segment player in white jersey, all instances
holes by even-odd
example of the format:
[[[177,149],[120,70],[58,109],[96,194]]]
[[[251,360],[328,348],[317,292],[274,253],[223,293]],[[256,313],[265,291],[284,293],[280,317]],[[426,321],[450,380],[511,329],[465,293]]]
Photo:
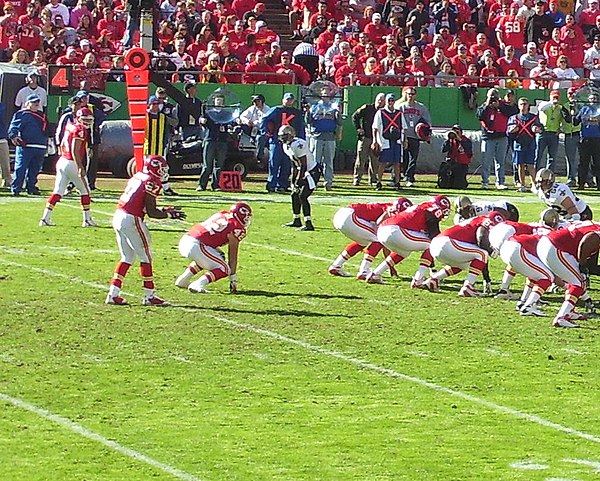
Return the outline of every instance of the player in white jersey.
[[[567,185],[560,182],[556,182],[555,175],[550,169],[542,168],[537,173],[535,177],[537,194],[540,199],[548,206],[556,209],[564,220],[570,221],[583,221],[592,219],[592,212],[584,200],[575,195]]]
[[[314,231],[311,215],[311,209],[309,198],[312,193],[315,189],[321,175],[321,169],[319,165],[315,160],[306,140],[296,137],[295,129],[289,125],[279,127],[278,136],[283,145],[283,151],[292,160],[292,192],[291,197],[292,201],[293,221],[283,225],[287,227],[294,227],[304,231]],[[301,210],[306,224],[303,227],[300,217]]]
[[[506,212],[508,220],[516,222],[519,220],[519,214],[518,209],[514,205],[502,200],[490,202],[491,201],[480,201],[472,202],[468,196],[458,196],[455,201],[455,209],[456,213],[453,220],[455,225],[466,219],[468,219],[482,215],[486,215],[495,210],[503,213]]]

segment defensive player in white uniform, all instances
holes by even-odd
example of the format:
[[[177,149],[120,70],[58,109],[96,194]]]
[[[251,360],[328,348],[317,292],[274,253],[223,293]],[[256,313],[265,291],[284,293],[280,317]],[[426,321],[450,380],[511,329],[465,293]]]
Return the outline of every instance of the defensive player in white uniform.
[[[315,189],[321,175],[321,168],[315,160],[306,140],[296,137],[295,129],[289,125],[279,127],[278,136],[283,145],[283,151],[292,160],[292,192],[291,197],[292,201],[293,221],[283,225],[287,227],[294,227],[304,231],[314,231],[311,214],[311,209],[309,198],[312,193]],[[300,217],[301,210],[306,224],[303,227]]]
[[[536,174],[536,188],[538,197],[548,206],[556,209],[564,220],[569,221],[583,221],[592,219],[592,212],[584,200],[575,195],[567,185],[560,182],[556,182],[555,175],[550,169],[542,168]]]
[[[494,210],[508,213],[507,220],[517,222],[519,219],[519,214],[518,209],[514,205],[502,200],[490,202],[488,201],[480,201],[472,202],[470,198],[466,196],[458,196],[455,201],[455,209],[456,213],[453,220],[455,225],[466,219],[488,214]]]
[[[56,165],[56,176],[54,189],[48,200],[42,218],[39,222],[39,227],[54,226],[51,218],[54,208],[64,195],[70,182],[73,183],[81,195],[80,200],[83,211],[83,227],[96,227],[90,213],[90,191],[86,175],[87,151],[89,140],[89,130],[93,124],[94,118],[92,112],[87,108],[80,108],[75,115],[75,122],[67,125],[59,147],[60,155]]]
[[[120,260],[116,267],[106,300],[106,304],[123,305],[128,303],[120,294],[123,280],[136,257],[140,257],[140,273],[143,280],[144,293],[142,304],[152,306],[168,306],[169,303],[156,296],[153,277],[150,233],[144,221],[146,213],[149,217],[160,219],[170,218],[175,219],[184,219],[186,214],[174,206],[157,208],[156,200],[162,189],[162,179],[168,179],[168,164],[162,156],[149,156],[144,159],[143,170],[130,178],[125,189],[118,202],[118,207],[114,215],[112,224],[116,234],[117,243],[121,254]]]

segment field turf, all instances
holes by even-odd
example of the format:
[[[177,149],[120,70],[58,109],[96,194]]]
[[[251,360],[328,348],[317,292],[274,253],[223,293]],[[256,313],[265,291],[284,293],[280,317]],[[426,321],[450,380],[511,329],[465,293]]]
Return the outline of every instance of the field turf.
[[[187,211],[188,221],[149,221],[153,237],[154,265],[158,294],[175,304],[168,308],[141,307],[141,280],[135,267],[123,284],[129,307],[106,306],[103,302],[118,254],[109,218],[125,181],[102,178],[91,209],[100,228],[83,229],[77,198],[69,197],[55,209],[56,228],[37,227],[46,198],[0,194],[0,481],[170,481],[385,481],[597,481],[600,477],[600,320],[583,321],[583,329],[559,329],[549,326],[562,298],[558,294],[547,295],[549,318],[520,317],[511,302],[491,298],[463,299],[456,297],[464,275],[448,280],[438,294],[408,288],[418,258],[415,254],[399,267],[400,278],[386,278],[386,285],[369,285],[351,278],[331,277],[326,268],[349,241],[330,225],[336,209],[354,202],[393,199],[398,193],[351,186],[351,179],[344,175],[333,192],[316,191],[313,201],[316,232],[300,232],[280,226],[292,218],[288,196],[263,193],[264,184],[257,175],[241,194],[195,192],[192,179],[172,184],[182,196],[158,199],[161,205],[176,203]],[[244,200],[254,208],[254,219],[247,238],[241,243],[238,295],[230,295],[226,280],[210,285],[211,294],[192,294],[172,284],[188,263],[177,252],[179,237],[194,223],[237,200]],[[466,192],[474,199],[506,198],[519,207],[524,221],[536,220],[543,207],[533,195],[471,189]],[[430,176],[401,194],[419,202],[439,192]],[[600,196],[587,190],[582,196],[598,212]],[[492,260],[491,271],[497,289],[503,266]],[[40,185],[48,194],[53,179],[45,176]],[[592,279],[591,295],[598,298],[597,278]],[[524,281],[517,277],[512,290],[519,291]],[[358,258],[347,266],[355,273]]]

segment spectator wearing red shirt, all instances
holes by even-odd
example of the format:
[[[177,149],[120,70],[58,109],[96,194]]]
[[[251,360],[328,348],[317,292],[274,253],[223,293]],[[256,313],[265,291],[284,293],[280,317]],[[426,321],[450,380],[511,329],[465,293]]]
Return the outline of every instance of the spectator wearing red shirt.
[[[466,45],[460,45],[457,50],[458,52],[456,56],[452,57],[451,62],[455,74],[460,77],[465,76],[467,73],[468,66],[473,63],[473,59],[468,55],[468,50]]]
[[[16,13],[17,17],[20,17],[22,15],[26,14],[26,12],[27,0],[10,0],[12,1],[8,1],[4,2],[4,5],[9,4],[14,8]]]
[[[524,31],[525,25],[521,17],[517,16],[517,13],[520,8],[518,2],[513,2],[510,6],[509,13],[499,19],[495,30],[498,43],[501,50],[504,50],[507,45],[510,45],[514,47],[516,56],[520,56],[524,52],[525,35]]]
[[[377,51],[378,57],[383,57],[386,55],[389,48],[392,47],[398,52],[399,50],[397,40],[395,36],[391,34],[384,36],[384,44],[378,47]]]
[[[458,14],[457,21],[458,25],[463,25],[469,24],[472,14],[472,8],[466,0],[456,0],[454,1]],[[461,29],[458,33],[460,33]]]
[[[269,47],[272,42],[278,42],[279,38],[277,34],[273,31],[269,29],[264,21],[261,20],[256,23],[256,43],[258,47],[265,50]]]
[[[351,85],[353,82],[355,77],[360,79],[359,75],[364,74],[364,68],[357,63],[356,54],[350,53],[347,58],[347,63],[337,70],[335,74],[334,80],[335,84],[341,87]]]
[[[103,9],[104,18],[99,21],[97,27],[99,31],[105,30],[112,31],[112,40],[119,40],[124,36],[125,25],[121,22],[115,19],[113,10],[109,6]]]
[[[272,83],[274,79],[274,75],[268,75],[274,73],[274,69],[266,63],[266,54],[263,50],[256,51],[256,60],[245,67],[245,74],[243,78],[243,83],[248,84],[261,84]]]
[[[327,30],[322,33],[318,37],[315,42],[315,47],[317,51],[320,55],[324,56],[329,48],[333,45],[336,34],[338,34],[337,29],[337,23],[334,19],[328,22]]]
[[[208,59],[210,55],[215,54],[219,55],[220,53],[218,46],[218,42],[215,40],[213,40],[208,43],[206,50],[200,50],[197,55],[195,59],[195,64],[200,67],[208,63]]]
[[[498,56],[494,48],[490,46],[486,35],[482,33],[479,33],[476,38],[476,43],[470,47],[469,53],[475,61],[479,61],[486,50],[492,50],[494,57]]]
[[[10,4],[6,3],[3,9],[4,15],[0,19],[0,49],[4,49],[8,48],[8,41],[9,37],[16,36],[18,29],[18,19],[15,8]]]
[[[332,77],[338,69],[347,64],[347,58],[351,51],[350,44],[346,41],[342,41],[339,45],[339,53],[333,56],[332,61],[332,65],[333,71],[329,73]]]
[[[225,63],[223,66],[223,71],[226,79],[228,83],[242,83],[244,70],[244,66],[240,63],[237,57],[229,57],[225,59]]]
[[[548,64],[550,68],[555,68],[557,65],[557,60],[560,55],[560,47],[561,43],[560,38],[560,28],[555,28],[552,33],[552,38],[545,43],[543,50],[545,56],[548,60]]]
[[[241,20],[246,12],[253,10],[255,6],[255,0],[233,0],[231,7],[236,16]]]
[[[38,26],[38,27],[42,25],[42,22],[39,15],[39,11],[37,10],[35,2],[29,2],[26,7],[26,13],[18,17],[18,22],[20,26],[32,24]]]
[[[582,10],[579,15],[578,23],[581,27],[583,31],[584,35],[588,36],[587,35],[590,30],[595,26],[596,22],[596,18],[600,13],[599,3],[598,0],[588,0],[588,8]]]
[[[310,16],[309,21],[309,26],[312,30],[317,24],[317,17],[321,16],[325,17],[327,21],[331,20],[335,20],[334,15],[327,10],[327,0],[320,0],[317,5],[317,11]]]
[[[66,50],[65,54],[59,57],[56,61],[56,65],[73,65],[81,63],[81,59],[78,54],[77,49],[73,46],[69,46]]]
[[[368,44],[373,45],[368,41],[368,37],[367,36],[364,32],[360,32],[358,36],[358,42],[352,48],[353,53],[354,53],[359,57],[365,53],[366,47]]]
[[[237,20],[234,25],[234,30],[229,30],[227,34],[229,38],[230,42],[231,49],[235,52],[239,46],[245,43],[247,34],[244,30],[244,26],[243,21]]]
[[[394,62],[398,56],[396,48],[391,46],[386,49],[385,56],[380,60],[381,69],[384,74],[390,72],[393,68]]]
[[[245,63],[247,58],[250,53],[254,54],[258,50],[258,46],[256,44],[255,34],[248,34],[246,37],[246,42],[238,47],[238,48],[235,52],[235,56],[239,59],[241,63]]]
[[[561,55],[565,55],[569,60],[569,64],[577,73],[580,77],[584,77],[584,68],[583,70],[585,52],[581,42],[576,36],[575,29],[572,28],[567,31],[567,35],[561,42],[559,49]]]
[[[475,25],[471,23],[464,23],[461,30],[457,33],[457,37],[461,40],[461,42],[469,47],[475,43],[477,34]]]
[[[93,23],[90,15],[85,14],[80,18],[79,23],[76,27],[77,35],[81,38],[85,38],[91,40],[96,40],[98,36],[98,32],[96,27]]]
[[[515,47],[508,45],[504,48],[504,56],[499,58],[497,62],[498,66],[501,76],[508,76],[509,70],[515,70],[518,72],[518,76],[522,76],[523,74],[519,59],[516,55]]]
[[[292,57],[290,52],[284,51],[281,55],[281,63],[275,65],[274,70],[278,75],[276,83],[283,84],[291,84],[308,85],[311,79],[309,73],[300,65],[292,63]]]
[[[440,71],[443,64],[447,63],[451,68],[452,66],[450,60],[445,54],[442,48],[436,48],[433,56],[428,59],[425,57],[428,65],[434,76]]]
[[[435,51],[439,48],[445,51],[445,44],[440,34],[435,34],[431,43],[422,48],[422,54],[425,59],[430,60],[434,55]]]
[[[492,56],[485,56],[485,66],[481,69],[480,74],[481,79],[480,86],[489,88],[497,86],[499,81],[500,73],[499,69],[494,65],[494,61]]]
[[[29,18],[20,26],[18,35],[21,48],[25,49],[27,52],[32,53],[36,50],[43,48],[42,32],[39,26],[34,23],[34,19]]]
[[[365,60],[364,67],[364,74],[357,77],[356,84],[359,85],[378,85],[381,83],[381,79],[379,77],[383,73],[380,65],[375,57],[371,57]]]
[[[362,65],[364,65],[367,60],[368,59],[372,57],[376,58],[376,60],[380,60],[374,45],[372,43],[368,43],[363,54],[359,56],[357,53],[357,58],[358,62]]]
[[[418,86],[424,87],[429,86],[433,86],[433,73],[421,55],[416,55],[412,57],[412,65],[408,68],[417,81]]]
[[[266,59],[267,63],[273,68],[281,62],[281,45],[277,42],[272,42],[270,46],[270,50],[268,54],[267,52]]]
[[[532,88],[549,88],[552,81],[557,78],[556,74],[548,68],[548,63],[547,59],[541,58],[538,63],[538,66],[531,69],[529,76],[532,81]]]
[[[364,31],[368,37],[371,42],[378,46],[384,43],[384,37],[391,33],[389,28],[384,24],[382,22],[382,18],[380,13],[374,13],[371,18],[371,22],[365,26]]]
[[[569,30],[574,30],[574,36],[581,45],[587,40],[580,26],[575,23],[575,19],[572,14],[568,14],[565,19],[565,25],[561,27],[561,39],[564,40],[568,35]]]
[[[108,30],[102,30],[98,39],[96,46],[96,56],[99,63],[102,68],[110,69],[112,64],[112,57],[115,53],[115,48],[112,42],[112,32]]]

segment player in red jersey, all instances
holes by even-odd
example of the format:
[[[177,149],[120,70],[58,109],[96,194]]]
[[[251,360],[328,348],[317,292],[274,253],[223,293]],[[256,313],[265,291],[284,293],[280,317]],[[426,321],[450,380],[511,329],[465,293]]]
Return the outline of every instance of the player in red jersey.
[[[489,255],[494,255],[494,250],[489,243],[489,228],[506,220],[506,216],[497,211],[493,211],[486,215],[476,217],[445,230],[431,241],[430,250],[434,259],[449,264],[422,283],[424,287],[432,291],[437,291],[440,281],[449,276],[457,274],[464,269],[469,270],[465,281],[459,293],[460,297],[472,297],[480,295],[474,286],[478,276],[487,264]]]
[[[433,260],[429,251],[430,241],[440,232],[439,223],[444,216],[443,210],[434,202],[426,202],[394,215],[382,221],[377,230],[377,240],[392,252],[367,278],[367,283],[383,284],[382,276],[385,272],[409,256],[411,252],[422,252],[419,269],[411,281],[411,287],[416,288],[421,287],[427,268],[431,267]]]
[[[510,268],[510,270],[525,276],[526,280],[525,286],[517,307],[521,315],[526,316],[545,316],[545,313],[538,307],[537,303],[554,280],[554,275],[551,271],[539,258],[537,254],[537,247],[539,240],[544,234],[540,233],[531,233],[529,234],[519,234],[510,236],[502,245],[500,251],[500,257]]]
[[[162,189],[162,179],[168,179],[168,164],[162,156],[147,156],[144,160],[143,172],[137,172],[128,182],[124,192],[119,199],[117,209],[114,215],[112,224],[116,233],[117,243],[122,257],[116,267],[106,300],[106,304],[124,305],[128,303],[120,294],[123,280],[136,257],[140,257],[140,271],[143,282],[144,294],[142,304],[152,306],[168,306],[169,303],[155,295],[152,265],[151,240],[149,231],[144,221],[146,213],[151,218],[163,219],[167,218],[178,219],[184,219],[186,214],[177,207],[170,207],[157,208],[156,200]]]
[[[90,192],[86,176],[87,150],[89,139],[89,130],[93,123],[94,118],[92,112],[86,108],[81,108],[75,115],[75,122],[67,124],[60,146],[60,156],[56,165],[56,176],[54,189],[47,202],[42,218],[38,225],[42,227],[54,225],[51,218],[53,210],[67,190],[68,183],[73,183],[80,193],[80,200],[83,211],[83,227],[96,227],[90,213]]]
[[[377,224],[389,216],[403,211],[412,206],[412,202],[403,196],[392,203],[368,203],[352,204],[347,207],[339,209],[334,216],[333,221],[334,227],[353,241],[344,250],[329,267],[328,271],[331,275],[345,277],[352,277],[343,267],[345,262],[356,255],[368,246],[360,266],[357,276],[358,280],[365,280],[370,271],[371,263],[383,247],[377,240]]]
[[[509,220],[490,229],[489,237],[490,245],[499,252],[500,252],[503,245],[511,236],[522,235],[546,234],[558,228],[564,227],[567,224],[561,221],[558,212],[554,209],[548,208],[541,213],[539,222],[525,223],[515,222]],[[517,298],[510,290],[510,286],[516,274],[509,263],[503,274],[502,282],[497,293],[494,297],[498,299],[513,300]]]
[[[230,281],[230,292],[237,292],[237,272],[239,244],[246,236],[248,227],[251,223],[252,213],[251,207],[247,203],[237,202],[227,211],[221,211],[213,215],[204,222],[194,225],[188,233],[181,238],[179,245],[179,250],[182,256],[193,261],[176,280],[175,285],[195,293],[207,293],[206,286],[229,275]],[[193,283],[191,279],[203,269],[208,271]],[[225,255],[219,247],[228,245],[228,262],[225,261]]]
[[[579,298],[586,302],[586,307],[593,310],[593,304],[587,291],[586,278],[589,267],[589,262],[600,249],[600,225],[590,221],[586,221],[570,225],[565,228],[554,231],[538,240],[537,254],[541,261],[557,276],[567,283],[564,301],[553,321],[554,327],[579,327],[574,321],[585,319],[585,315],[577,313],[573,310]]]

